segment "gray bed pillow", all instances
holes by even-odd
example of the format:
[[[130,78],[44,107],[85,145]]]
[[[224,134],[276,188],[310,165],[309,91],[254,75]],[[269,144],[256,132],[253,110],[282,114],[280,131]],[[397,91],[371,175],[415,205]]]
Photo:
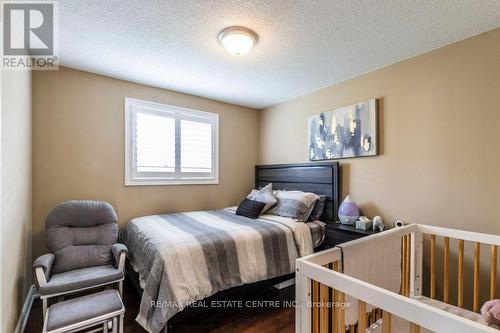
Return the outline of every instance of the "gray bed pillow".
[[[313,209],[308,219],[308,221],[312,221],[319,220],[323,213],[326,203],[326,195],[320,195],[319,198],[314,205]]]
[[[258,190],[255,189],[251,191],[251,192],[247,197],[248,199],[256,201],[263,202],[266,204],[264,208],[261,213],[262,214],[263,214],[267,211],[273,206],[277,203],[277,200],[274,194],[273,195],[272,183],[270,183]]]
[[[276,194],[277,204],[268,211],[268,214],[271,214],[280,216],[293,218],[300,222],[305,222],[309,217],[319,196],[313,193],[298,191],[277,191]]]

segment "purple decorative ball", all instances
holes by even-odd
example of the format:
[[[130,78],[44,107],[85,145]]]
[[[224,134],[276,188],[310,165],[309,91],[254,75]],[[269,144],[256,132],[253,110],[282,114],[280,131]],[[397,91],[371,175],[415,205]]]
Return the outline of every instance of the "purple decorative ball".
[[[355,202],[352,199],[350,195],[347,195],[347,196],[341,204],[338,212],[339,218],[342,224],[350,225],[354,225],[359,218],[360,214],[359,209]]]

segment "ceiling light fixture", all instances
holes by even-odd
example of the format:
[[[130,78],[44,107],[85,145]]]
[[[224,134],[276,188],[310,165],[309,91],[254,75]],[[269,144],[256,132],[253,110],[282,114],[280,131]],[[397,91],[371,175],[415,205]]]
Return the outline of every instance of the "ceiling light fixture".
[[[253,31],[245,27],[239,26],[233,26],[225,29],[220,32],[218,38],[221,45],[231,54],[237,56],[241,56],[249,52],[252,47],[257,43],[258,39],[257,34]]]

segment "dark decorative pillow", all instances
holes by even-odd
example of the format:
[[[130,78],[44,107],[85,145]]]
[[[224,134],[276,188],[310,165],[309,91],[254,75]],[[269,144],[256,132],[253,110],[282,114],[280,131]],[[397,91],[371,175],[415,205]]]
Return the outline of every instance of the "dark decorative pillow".
[[[323,213],[325,207],[326,201],[326,195],[320,195],[318,200],[317,200],[313,209],[310,215],[308,220],[311,221],[319,220],[319,219]]]
[[[237,209],[236,211],[236,215],[244,216],[253,219],[257,219],[260,215],[264,208],[266,204],[265,202],[262,202],[245,198],[240,204]]]
[[[251,192],[247,197],[248,199],[263,202],[267,203],[266,204],[262,213],[264,213],[277,203],[277,199],[275,197],[273,193],[272,183],[270,183],[265,186],[261,188],[258,190],[255,189],[251,191]]]

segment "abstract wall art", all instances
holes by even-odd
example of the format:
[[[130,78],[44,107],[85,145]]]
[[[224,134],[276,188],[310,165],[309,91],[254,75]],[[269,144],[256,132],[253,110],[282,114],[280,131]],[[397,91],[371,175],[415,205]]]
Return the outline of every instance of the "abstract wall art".
[[[373,99],[319,114],[308,118],[309,159],[312,161],[367,156],[373,156],[377,155],[377,99]]]

